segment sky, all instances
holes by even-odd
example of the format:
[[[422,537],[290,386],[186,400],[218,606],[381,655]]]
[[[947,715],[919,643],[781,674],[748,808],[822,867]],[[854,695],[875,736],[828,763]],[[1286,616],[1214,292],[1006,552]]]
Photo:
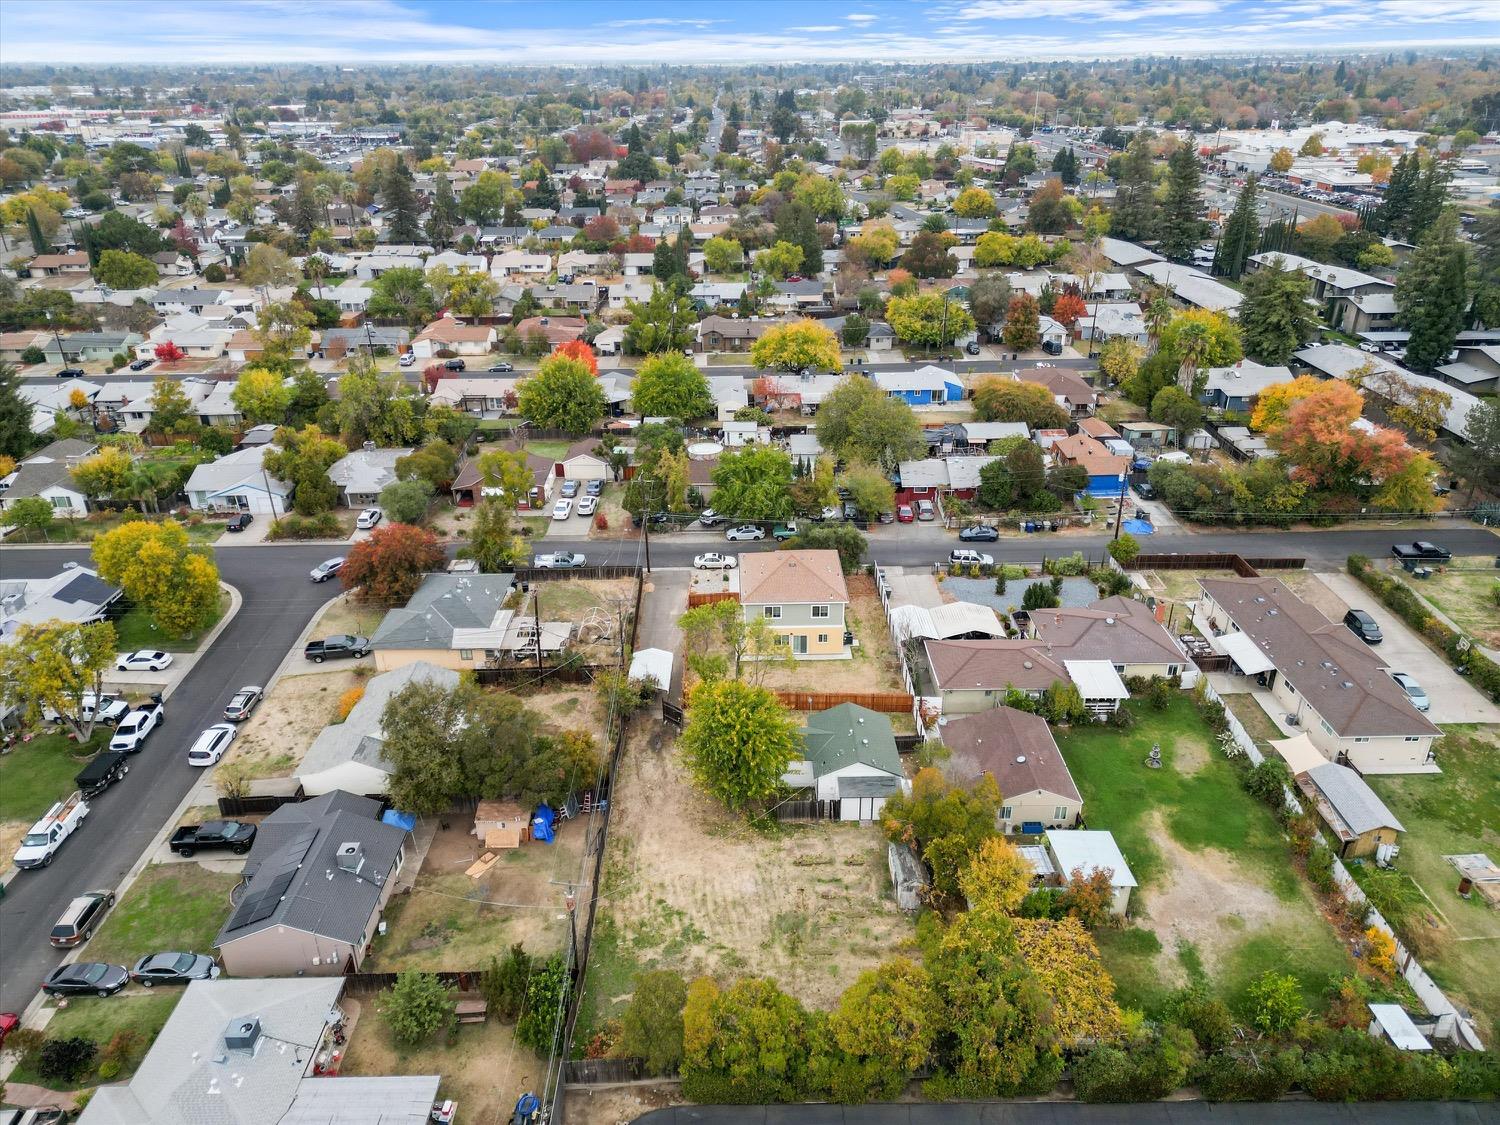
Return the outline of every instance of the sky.
[[[386,63],[443,61],[507,65],[622,63],[725,64],[774,61],[952,61],[1271,51],[1382,50],[1500,43],[1500,0],[901,0],[711,0],[493,0],[158,0],[4,0],[0,5],[0,64],[26,62],[63,64],[154,63]]]

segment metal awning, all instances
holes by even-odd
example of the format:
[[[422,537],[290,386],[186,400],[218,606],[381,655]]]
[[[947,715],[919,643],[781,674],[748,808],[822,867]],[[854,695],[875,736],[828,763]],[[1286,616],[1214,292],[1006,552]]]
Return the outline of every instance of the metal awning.
[[[1121,700],[1130,698],[1130,692],[1111,662],[1096,660],[1064,660],[1064,668],[1084,700]]]
[[[1412,1051],[1432,1051],[1431,1044],[1417,1028],[1407,1012],[1398,1004],[1367,1004],[1376,1023],[1394,1046],[1401,1050]]]
[[[1237,631],[1208,639],[1210,646],[1220,653],[1229,656],[1242,673],[1250,675],[1274,669],[1275,665],[1247,633]]]

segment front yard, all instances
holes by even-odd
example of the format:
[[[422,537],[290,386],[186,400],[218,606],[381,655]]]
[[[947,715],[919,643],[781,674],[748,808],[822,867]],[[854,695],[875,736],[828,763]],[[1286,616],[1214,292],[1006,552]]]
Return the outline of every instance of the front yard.
[[[292,774],[322,729],[337,720],[339,702],[344,693],[363,683],[363,678],[353,670],[324,671],[329,665],[320,665],[317,671],[299,675],[283,675],[249,719],[240,726],[240,732],[223,761],[242,763],[248,778],[286,777]]]
[[[561,821],[554,844],[528,842],[515,849],[494,849],[499,861],[484,875],[471,879],[464,871],[487,851],[472,833],[473,818],[453,813],[448,819],[450,827],[438,830],[411,892],[394,896],[384,913],[388,931],[374,940],[374,952],[366,966],[369,971],[394,972],[405,970],[480,970],[519,941],[533,955],[544,956],[565,948],[567,937],[562,888],[550,881],[577,881],[588,820]]]
[[[1131,897],[1133,927],[1104,936],[1100,947],[1119,987],[1121,1005],[1157,1010],[1173,989],[1199,979],[1232,1004],[1242,998],[1248,984],[1269,968],[1297,976],[1307,1005],[1318,1009],[1329,983],[1353,971],[1353,961],[1290,861],[1290,851],[1271,812],[1248,796],[1190,699],[1181,695],[1162,713],[1131,704],[1138,721],[1132,730],[1092,726],[1060,733],[1057,740],[1082,795],[1088,828],[1112,830],[1140,885]],[[1156,771],[1143,765],[1153,745],[1161,747],[1164,766]]]
[[[32,1084],[59,1091],[75,1090],[94,1086],[107,1080],[98,1069],[105,1061],[106,1048],[114,1041],[118,1049],[119,1070],[107,1079],[111,1082],[125,1081],[132,1075],[181,998],[180,987],[148,990],[133,990],[107,998],[77,997],[68,999],[65,1006],[59,1003],[45,1031],[48,1038],[83,1037],[95,1043],[99,1052],[94,1065],[75,1082],[60,1082],[42,1078],[23,1062],[7,1077],[9,1082]]]
[[[121,513],[100,511],[79,519],[55,519],[49,531],[39,532],[28,529],[17,529],[0,541],[10,545],[22,545],[38,543],[65,543],[88,544],[95,538],[120,526],[124,521]],[[205,545],[213,544],[225,530],[226,522],[201,520],[196,523],[188,521],[178,521],[187,533],[190,543]]]
[[[175,653],[194,652],[227,611],[231,600],[228,594],[221,591],[218,607],[212,618],[204,626],[185,637],[176,637],[163,634],[155,625],[144,606],[132,606],[113,622],[117,633],[117,645],[120,652],[129,652],[141,649],[156,649]]]
[[[149,866],[110,912],[97,933],[85,948],[86,959],[133,966],[141,957],[166,950],[212,954],[214,940],[230,909],[230,893],[241,876],[208,870],[197,863],[172,863]]]
[[[1467,1003],[1475,1013],[1488,1042],[1500,1025],[1500,911],[1487,905],[1477,891],[1467,902],[1457,895],[1458,872],[1444,856],[1482,852],[1500,862],[1500,775],[1495,764],[1500,757],[1500,727],[1452,726],[1437,745],[1442,775],[1372,776],[1366,779],[1405,826],[1397,869],[1412,877],[1430,905],[1430,913],[1440,922],[1433,955],[1422,957],[1424,966],[1457,1003]]]
[[[9,865],[10,857],[26,832],[52,805],[75,790],[74,778],[90,758],[107,744],[113,730],[101,726],[85,746],[80,746],[64,734],[40,735],[25,743],[17,741],[9,752],[0,755],[0,869]]]
[[[1496,601],[1495,590],[1500,587],[1500,573],[1494,570],[1462,570],[1447,568],[1427,579],[1407,582],[1415,592],[1442,612],[1464,631],[1486,646],[1500,648],[1500,604]]]

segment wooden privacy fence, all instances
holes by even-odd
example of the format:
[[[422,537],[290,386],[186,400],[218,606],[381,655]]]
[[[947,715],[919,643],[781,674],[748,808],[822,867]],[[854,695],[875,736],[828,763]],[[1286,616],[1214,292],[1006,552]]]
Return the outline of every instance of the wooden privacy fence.
[[[1142,553],[1124,567],[1130,570],[1172,570],[1205,569],[1231,570],[1241,577],[1249,578],[1260,577],[1260,570],[1289,569],[1302,569],[1305,564],[1305,558],[1247,558],[1231,553],[1174,554],[1154,554]]]
[[[374,972],[370,973],[351,972],[344,975],[344,994],[369,996],[393,987],[399,974]],[[483,970],[465,970],[461,971],[441,971],[434,974],[445,987],[461,992],[478,992]]]
[[[587,1085],[629,1082],[648,1077],[644,1060],[637,1058],[587,1058],[566,1060],[563,1065],[563,1081],[567,1084]]]
[[[820,711],[846,703],[851,703],[874,711],[888,713],[908,713],[913,709],[914,700],[910,694],[890,692],[862,693],[854,692],[798,692],[777,690],[775,694],[783,705],[793,710]]]
[[[285,804],[302,802],[307,799],[300,791],[295,794],[226,796],[218,797],[218,808],[220,816],[231,817],[272,813]]]
[[[475,682],[484,685],[543,682],[549,679],[567,683],[591,683],[599,672],[616,670],[617,665],[595,665],[572,662],[553,666],[544,665],[539,669],[535,664],[517,663],[512,665],[474,669]]]
[[[692,608],[703,605],[726,601],[735,601],[739,598],[737,593],[730,591],[716,591],[712,592],[688,592],[688,607]]]
[[[791,800],[780,802],[767,811],[778,821],[805,820],[841,820],[841,801],[837,799],[830,800]]]
[[[573,579],[613,579],[638,577],[642,568],[637,565],[600,565],[566,569],[541,568],[529,567],[517,568],[514,572],[514,577],[517,582],[535,582],[558,581]]]

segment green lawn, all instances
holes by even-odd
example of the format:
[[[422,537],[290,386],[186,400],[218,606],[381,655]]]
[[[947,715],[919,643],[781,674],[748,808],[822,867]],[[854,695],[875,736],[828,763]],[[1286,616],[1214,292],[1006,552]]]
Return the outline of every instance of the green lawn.
[[[207,870],[196,863],[173,863],[150,866],[111,911],[85,951],[87,959],[133,966],[140,957],[165,950],[211,954],[214,940],[228,912],[230,891],[239,881],[240,876]]]
[[[1457,872],[1444,856],[1483,852],[1500,861],[1500,727],[1450,726],[1436,748],[1442,775],[1372,776],[1366,779],[1405,826],[1398,866],[1416,882],[1431,902],[1433,912],[1447,923],[1436,956],[1423,957],[1423,963],[1440,986],[1467,1002],[1492,1034],[1500,1025],[1500,975],[1494,968],[1500,961],[1500,912],[1487,906],[1477,893],[1467,902],[1456,895]]]
[[[121,526],[124,521],[116,514],[104,519],[56,519],[49,530],[43,533],[27,529],[18,530],[5,538],[4,543],[18,545],[30,543],[87,543],[96,537]],[[196,526],[182,523],[192,544],[212,544],[225,530],[225,522],[204,521]]]
[[[1480,570],[1446,569],[1425,580],[1408,582],[1414,592],[1440,610],[1463,630],[1477,638],[1481,644],[1500,648],[1500,605],[1496,602],[1494,592],[1500,585],[1500,576],[1494,569]]]
[[[1179,696],[1163,713],[1130,703],[1138,721],[1130,731],[1101,726],[1059,733],[1057,740],[1084,800],[1084,815],[1089,828],[1112,830],[1140,885],[1132,896],[1132,915],[1145,916],[1137,925],[1100,935],[1101,954],[1116,980],[1121,1004],[1155,1012],[1182,981],[1200,981],[1234,1005],[1242,999],[1248,985],[1269,968],[1297,976],[1307,1005],[1317,1007],[1330,982],[1352,971],[1352,961],[1338,936],[1318,913],[1313,895],[1291,863],[1289,849],[1273,816],[1243,790],[1232,765],[1221,756],[1211,732],[1186,696]],[[1164,826],[1176,847],[1192,854],[1213,849],[1232,859],[1208,857],[1194,877],[1221,881],[1222,896],[1206,891],[1198,902],[1175,900],[1176,917],[1159,917],[1151,912],[1154,896],[1166,895],[1176,881],[1158,832]],[[1213,948],[1200,948],[1188,941],[1167,948],[1158,933],[1175,923],[1202,936]],[[1143,765],[1153,745],[1161,746],[1165,767],[1152,771]]]
[[[226,612],[230,603],[229,595],[221,593],[219,606],[211,621],[201,629],[184,638],[175,638],[162,634],[154,625],[149,614],[143,606],[133,606],[114,622],[116,628],[118,649],[123,653],[142,649],[158,649],[171,652],[193,652]]]
[[[101,1056],[114,1035],[121,1032],[133,1033],[131,1048],[122,1055],[120,1071],[107,1081],[118,1082],[130,1077],[182,997],[180,987],[106,997],[75,997],[69,999],[67,1007],[58,1010],[46,1027],[48,1038],[84,1037],[96,1043]],[[96,1056],[95,1067],[70,1084],[42,1079],[23,1063],[10,1074],[8,1081],[38,1085],[55,1090],[71,1090],[94,1086],[104,1081],[97,1068],[102,1059]]]
[[[565,456],[572,443],[566,440],[528,440],[524,446],[527,452],[537,456],[554,460],[560,460]]]
[[[0,820],[34,820],[42,815],[53,803],[72,792],[75,777],[87,760],[107,743],[112,731],[102,728],[96,731],[87,746],[81,747],[64,735],[45,735],[33,739],[28,743],[17,743],[11,752],[0,757]]]

